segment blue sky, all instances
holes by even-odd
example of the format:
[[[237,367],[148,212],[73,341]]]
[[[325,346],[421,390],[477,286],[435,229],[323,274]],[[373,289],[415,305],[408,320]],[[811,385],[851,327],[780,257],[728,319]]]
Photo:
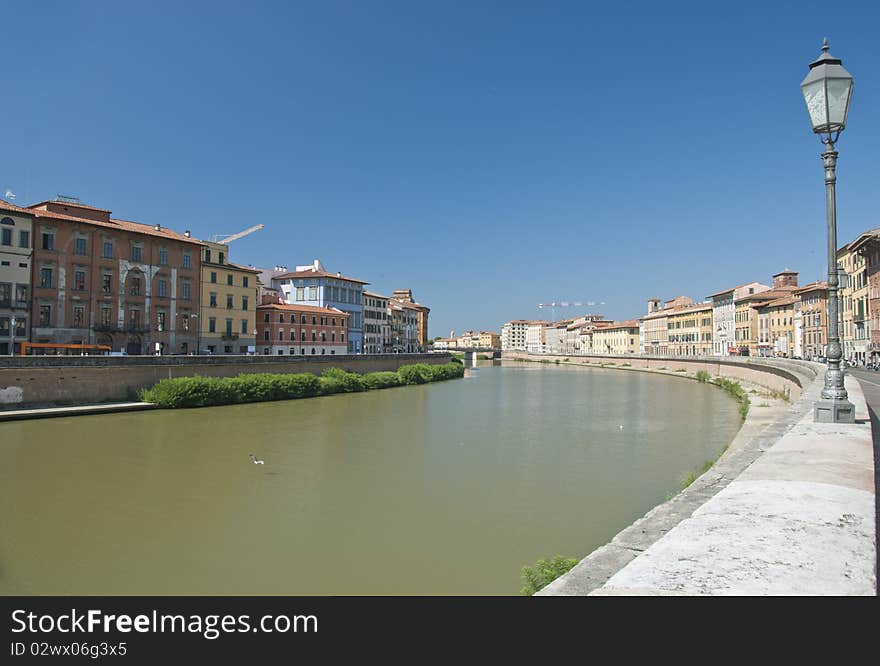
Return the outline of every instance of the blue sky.
[[[751,3],[425,2],[134,3],[13,1],[0,5],[4,21],[1,192],[11,187],[21,205],[64,193],[112,210],[116,216],[210,236],[264,223],[265,229],[233,244],[233,260],[262,266],[303,264],[320,257],[327,268],[367,280],[380,292],[406,287],[431,308],[431,336],[472,328],[497,329],[506,319],[550,316],[535,304],[555,300],[602,300],[607,317],[628,318],[643,313],[647,297],[703,296],[790,267],[806,282],[825,275],[825,207],[819,142],[811,132],[799,86],[825,35],[856,81],[849,122],[839,144],[838,197],[840,243],[880,223],[875,211],[879,152],[877,3],[759,2]]]

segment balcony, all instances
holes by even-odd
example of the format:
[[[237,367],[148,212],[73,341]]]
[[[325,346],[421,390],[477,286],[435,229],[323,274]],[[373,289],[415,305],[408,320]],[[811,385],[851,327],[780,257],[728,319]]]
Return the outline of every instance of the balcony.
[[[221,335],[221,340],[226,341],[234,341],[239,339],[239,333],[229,332],[231,331],[227,331]]]
[[[133,333],[142,334],[149,333],[151,329],[150,328],[135,324],[131,324],[120,326],[117,324],[96,324],[93,328],[94,332],[105,333]]]

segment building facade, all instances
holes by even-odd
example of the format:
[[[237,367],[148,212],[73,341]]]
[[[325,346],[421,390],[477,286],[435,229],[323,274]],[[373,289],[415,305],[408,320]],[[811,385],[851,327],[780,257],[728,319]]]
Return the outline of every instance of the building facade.
[[[388,304],[388,311],[390,327],[391,351],[395,353],[417,353],[421,350],[419,331],[419,309],[412,302],[400,301],[392,297]]]
[[[430,308],[414,301],[411,289],[398,289],[393,291],[392,296],[397,301],[410,304],[417,314],[418,342],[418,347],[420,351],[424,351],[428,344],[428,320]]]
[[[708,356],[714,353],[712,334],[712,317],[713,303],[706,302],[671,310],[667,317],[668,353],[673,355],[688,356]]]
[[[530,321],[528,320],[514,320],[506,323],[502,326],[501,337],[501,345],[502,351],[526,351],[526,335]]]
[[[266,303],[258,306],[256,312],[256,325],[258,345],[258,353],[265,355],[291,355],[296,356],[343,355],[349,353],[347,343],[349,314],[337,309],[296,304]]]
[[[808,360],[815,360],[825,355],[825,345],[827,345],[827,282],[813,282],[798,289],[795,293],[797,300],[795,304],[794,356]]]
[[[364,322],[363,329],[365,353],[372,354],[389,353],[393,351],[391,337],[391,326],[389,316],[389,297],[364,290]]]
[[[186,232],[182,234],[161,227],[112,218],[110,211],[85,205],[72,199],[40,202],[27,208],[34,214],[33,236],[31,341],[61,344],[102,344],[129,354],[189,354],[197,349],[201,248],[203,244]]]
[[[549,325],[546,321],[541,320],[539,321],[532,321],[528,323],[526,330],[526,352],[533,354],[542,354],[546,352],[546,331]]]
[[[29,340],[31,321],[31,295],[33,220],[33,215],[26,210],[0,199],[0,356],[17,353],[21,347],[21,343]]]
[[[349,313],[347,343],[347,353],[363,353],[363,291],[368,282],[344,276],[340,273],[331,273],[326,271],[320,261],[316,259],[311,265],[297,266],[295,271],[278,274],[271,278],[271,285],[283,293],[284,299],[288,304],[305,305],[313,307],[334,308]]]
[[[738,353],[736,337],[736,313],[735,302],[744,297],[769,290],[769,286],[757,282],[753,282],[713,294],[708,297],[712,304],[712,322],[713,354],[717,356],[725,356]]]
[[[686,296],[679,296],[668,301],[661,307],[659,299],[648,299],[648,313],[639,319],[640,353],[648,355],[666,355],[672,353],[669,344],[669,335],[668,318],[671,313],[694,304],[692,299]]]
[[[229,261],[228,245],[220,243],[204,242],[202,249],[199,324],[200,352],[223,355],[256,353],[256,308],[259,302],[258,269],[240,266]]]
[[[626,355],[639,353],[639,320],[630,320],[625,322],[613,323],[596,328],[592,331],[591,348],[592,353],[597,354]]]

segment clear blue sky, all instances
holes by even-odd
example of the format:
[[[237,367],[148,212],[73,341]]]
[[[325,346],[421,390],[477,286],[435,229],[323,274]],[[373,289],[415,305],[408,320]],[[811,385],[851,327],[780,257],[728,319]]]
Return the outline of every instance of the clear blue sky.
[[[199,237],[234,232],[261,222],[266,229],[234,243],[233,260],[262,266],[303,264],[319,257],[329,269],[368,280],[381,292],[407,287],[432,308],[431,336],[472,328],[498,329],[506,319],[546,316],[535,304],[553,300],[605,300],[605,315],[622,319],[642,314],[646,297],[697,297],[793,267],[805,283],[826,273],[824,193],[819,141],[811,134],[799,86],[825,35],[856,81],[850,121],[839,144],[839,238],[845,242],[879,223],[876,203],[880,153],[877,3],[761,2],[750,3],[424,2],[357,1],[197,3],[45,2],[3,2],[3,133],[0,188],[16,191],[19,205],[67,193],[122,217],[191,231]]]

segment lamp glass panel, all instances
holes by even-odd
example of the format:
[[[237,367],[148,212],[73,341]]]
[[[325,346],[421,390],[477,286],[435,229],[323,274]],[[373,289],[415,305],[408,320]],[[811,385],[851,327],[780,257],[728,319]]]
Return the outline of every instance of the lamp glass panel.
[[[850,90],[852,81],[849,79],[829,79],[827,82],[827,89],[830,123],[845,126]]]
[[[802,90],[814,131],[823,128],[827,126],[824,80],[820,79],[802,87]]]

